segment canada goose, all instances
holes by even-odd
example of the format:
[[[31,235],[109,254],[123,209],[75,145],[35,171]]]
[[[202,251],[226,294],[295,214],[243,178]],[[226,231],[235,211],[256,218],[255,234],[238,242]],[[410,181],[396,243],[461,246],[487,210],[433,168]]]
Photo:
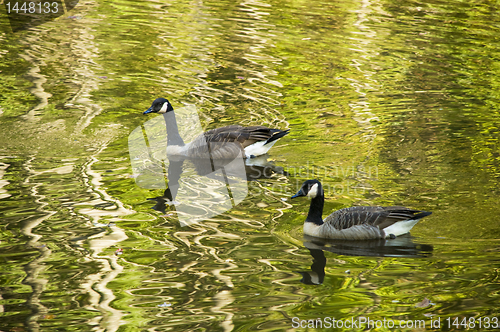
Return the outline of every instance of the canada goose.
[[[149,109],[142,114],[157,113],[164,115],[167,128],[167,155],[172,156],[181,156],[191,158],[227,159],[234,158],[242,151],[245,158],[250,158],[265,154],[276,142],[280,138],[288,134],[289,130],[272,129],[262,126],[255,126],[245,127],[237,125],[231,125],[210,130],[196,137],[192,142],[185,144],[179,133],[173,107],[167,99],[163,98],[156,98]]]
[[[359,206],[342,209],[334,212],[323,220],[322,215],[324,203],[324,195],[321,183],[317,180],[307,180],[303,184],[300,190],[292,198],[307,196],[311,198],[311,202],[308,215],[304,224],[304,234],[321,238],[352,240],[365,240],[381,238],[394,238],[400,235],[408,233],[415,224],[422,218],[431,214],[431,212],[421,211],[398,206],[387,207],[373,206]]]

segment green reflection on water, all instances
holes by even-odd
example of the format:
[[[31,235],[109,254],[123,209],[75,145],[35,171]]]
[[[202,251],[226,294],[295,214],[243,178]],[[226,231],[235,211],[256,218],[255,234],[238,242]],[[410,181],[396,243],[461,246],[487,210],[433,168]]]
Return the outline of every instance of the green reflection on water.
[[[462,317],[498,315],[498,149],[498,9],[488,2],[342,2],[338,3],[276,2],[175,2],[164,4],[124,1],[79,3],[72,15],[14,35],[7,23],[1,20],[0,49],[0,176],[1,316],[8,330],[146,330],[283,330],[292,327],[292,318],[309,319],[332,317],[339,319],[362,316],[400,320]],[[292,129],[271,151],[270,158],[290,174],[249,182],[249,195],[240,205],[218,217],[190,227],[180,227],[172,206],[165,214],[152,210],[152,197],[162,196],[163,192],[136,187],[128,157],[127,134],[148,120],[141,114],[157,96],[167,96],[176,108],[187,102],[199,107],[202,124],[210,128],[232,123],[263,124]],[[307,178],[319,178],[327,189],[325,211],[363,204],[400,204],[435,212],[413,228],[414,242],[435,247],[429,257],[409,258],[351,256],[325,251],[326,263],[323,285],[303,285],[297,272],[310,270],[313,258],[302,241],[302,225],[309,203],[284,201]],[[414,307],[427,297],[434,304],[424,308]]]

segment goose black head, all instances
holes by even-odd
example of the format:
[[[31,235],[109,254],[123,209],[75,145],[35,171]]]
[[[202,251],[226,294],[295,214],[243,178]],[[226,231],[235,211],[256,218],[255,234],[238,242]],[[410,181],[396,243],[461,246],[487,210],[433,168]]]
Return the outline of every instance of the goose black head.
[[[142,114],[157,113],[161,114],[173,111],[173,108],[167,99],[163,98],[158,98],[153,101],[153,102],[150,108]]]
[[[293,196],[291,198],[301,197],[303,196],[307,196],[311,198],[314,198],[320,194],[323,195],[323,190],[321,184],[318,180],[306,180],[302,185],[299,191]]]

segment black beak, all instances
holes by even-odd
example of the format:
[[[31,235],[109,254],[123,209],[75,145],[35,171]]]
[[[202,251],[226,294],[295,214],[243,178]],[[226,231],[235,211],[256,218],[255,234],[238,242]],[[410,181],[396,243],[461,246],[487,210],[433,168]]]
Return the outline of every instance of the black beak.
[[[306,196],[306,193],[305,195],[302,189],[300,190],[296,193],[296,194],[291,197],[292,199],[295,198],[299,197]]]

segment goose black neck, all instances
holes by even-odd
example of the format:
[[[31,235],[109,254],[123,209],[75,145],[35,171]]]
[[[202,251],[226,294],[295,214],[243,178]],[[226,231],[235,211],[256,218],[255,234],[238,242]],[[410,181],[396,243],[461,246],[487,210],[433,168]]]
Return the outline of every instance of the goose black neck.
[[[313,258],[313,263],[311,266],[311,270],[315,272],[318,276],[318,281],[321,285],[323,283],[325,275],[326,258],[324,254],[323,250],[317,249],[309,249],[310,253]]]
[[[324,204],[324,198],[323,194],[318,193],[317,197],[312,198],[309,211],[306,220],[306,222],[312,222],[317,225],[322,225],[323,223],[322,215]],[[321,192],[321,187],[320,190]]]
[[[175,114],[174,112],[168,112],[163,114],[166,125],[167,133],[167,145],[173,145],[184,146],[185,144],[182,138],[179,133],[177,124]]]

